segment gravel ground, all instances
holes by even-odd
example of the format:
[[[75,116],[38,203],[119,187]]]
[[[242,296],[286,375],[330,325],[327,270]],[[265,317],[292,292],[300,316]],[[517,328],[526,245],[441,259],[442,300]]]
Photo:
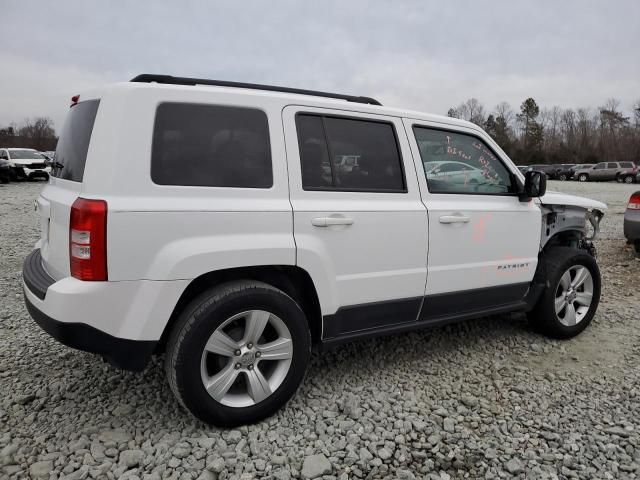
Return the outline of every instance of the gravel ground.
[[[221,430],[199,423],[177,406],[164,378],[159,358],[141,374],[116,371],[92,355],[64,348],[41,331],[30,319],[24,307],[21,290],[21,262],[36,240],[37,228],[32,203],[42,184],[12,184],[0,187],[0,478],[252,479],[333,478],[636,478],[640,476],[640,352],[637,327],[640,283],[640,264],[622,237],[622,213],[634,185],[561,183],[551,182],[550,188],[600,199],[610,204],[597,245],[604,279],[602,301],[593,324],[581,336],[569,341],[550,341],[530,331],[522,315],[485,318],[447,327],[351,344],[321,355],[315,352],[305,383],[291,402],[274,417],[259,424],[232,430]]]

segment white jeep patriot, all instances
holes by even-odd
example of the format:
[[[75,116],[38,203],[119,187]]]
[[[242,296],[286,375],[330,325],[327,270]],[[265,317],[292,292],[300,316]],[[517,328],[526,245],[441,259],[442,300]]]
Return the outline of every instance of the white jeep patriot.
[[[375,99],[269,86],[143,74],[130,81],[74,96],[53,162],[52,177],[37,200],[42,236],[23,265],[25,301],[32,318],[47,332],[69,347],[97,353],[119,368],[142,370],[153,353],[164,352],[167,379],[178,400],[200,420],[223,426],[257,421],[273,413],[293,395],[304,376],[312,345],[328,346],[351,340],[438,325],[501,312],[526,312],[538,330],[557,339],[575,336],[591,322],[599,302],[601,282],[592,241],[606,205],[589,199],[547,192],[544,173],[532,171],[523,176],[494,141],[476,125],[456,119],[383,107]]]

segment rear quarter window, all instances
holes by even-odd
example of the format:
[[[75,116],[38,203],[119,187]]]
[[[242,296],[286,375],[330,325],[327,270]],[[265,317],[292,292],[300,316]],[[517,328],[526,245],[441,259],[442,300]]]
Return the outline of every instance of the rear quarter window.
[[[53,176],[63,179],[82,183],[85,167],[87,154],[96,116],[99,106],[99,100],[88,100],[72,106],[68,114],[61,134],[57,144],[52,172]]]
[[[162,185],[255,188],[270,188],[273,184],[272,164],[267,117],[264,111],[251,108],[179,103],[162,103],[157,109],[153,136],[151,166],[151,176],[154,183]]]

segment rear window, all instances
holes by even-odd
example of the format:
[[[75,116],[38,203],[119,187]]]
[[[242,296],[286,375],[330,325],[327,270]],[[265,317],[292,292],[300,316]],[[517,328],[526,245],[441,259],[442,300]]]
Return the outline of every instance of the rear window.
[[[58,141],[55,156],[55,161],[53,165],[52,175],[59,178],[78,182],[82,182],[85,166],[87,153],[96,116],[99,105],[99,100],[91,100],[78,103],[71,108],[68,114],[60,137]]]
[[[156,184],[167,185],[248,188],[270,188],[273,184],[272,165],[267,116],[263,111],[251,108],[177,103],[163,103],[157,108],[153,138],[151,166],[151,177]]]
[[[401,159],[393,125],[387,122],[310,114],[297,114],[296,119],[301,160],[303,190],[332,190],[374,192],[406,192]]]

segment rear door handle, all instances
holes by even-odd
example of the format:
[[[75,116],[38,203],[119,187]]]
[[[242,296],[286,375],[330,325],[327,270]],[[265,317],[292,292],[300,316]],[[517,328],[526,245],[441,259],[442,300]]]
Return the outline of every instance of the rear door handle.
[[[467,223],[470,221],[470,217],[462,215],[445,215],[439,217],[439,222],[443,224],[462,223]]]
[[[312,225],[318,227],[325,227],[337,225],[352,225],[354,222],[352,218],[346,217],[316,217],[311,220]]]

